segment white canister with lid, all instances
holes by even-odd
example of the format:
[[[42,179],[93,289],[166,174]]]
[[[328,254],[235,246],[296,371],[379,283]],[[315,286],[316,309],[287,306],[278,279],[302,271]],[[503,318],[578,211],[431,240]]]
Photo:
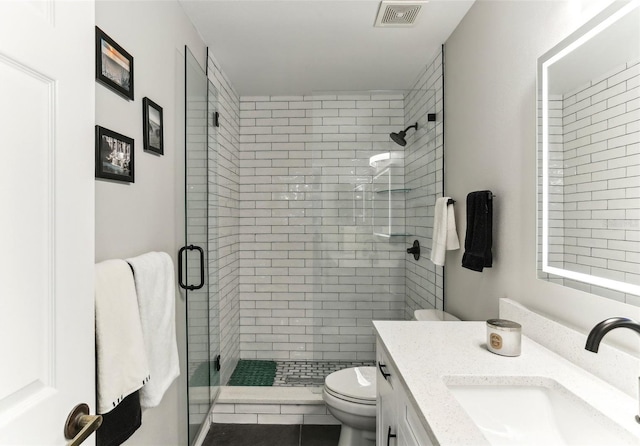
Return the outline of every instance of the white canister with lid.
[[[513,321],[502,319],[491,319],[486,321],[487,327],[487,349],[493,353],[505,356],[519,356],[521,352],[521,325]]]

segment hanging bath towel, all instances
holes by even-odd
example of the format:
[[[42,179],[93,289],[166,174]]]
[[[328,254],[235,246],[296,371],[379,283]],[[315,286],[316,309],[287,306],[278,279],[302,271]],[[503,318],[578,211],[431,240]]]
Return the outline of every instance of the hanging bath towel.
[[[135,283],[145,348],[151,374],[151,380],[140,390],[140,401],[142,408],[150,408],[158,405],[167,389],[180,373],[176,336],[175,315],[175,279],[173,263],[171,257],[165,252],[150,252],[127,260],[134,271]]]
[[[462,261],[462,266],[475,271],[482,272],[483,268],[492,266],[492,210],[493,196],[492,191],[478,191],[467,194],[467,225],[465,241],[465,251]]]
[[[117,405],[115,409],[103,415],[103,423],[96,432],[96,446],[119,446],[132,436],[141,425],[142,421],[142,415],[138,390],[126,397]]]
[[[455,220],[453,204],[449,204],[450,197],[437,198],[435,206],[434,225],[432,240],[432,247],[430,259],[435,265],[444,266],[446,250],[455,250],[460,248],[459,241],[457,234]]]
[[[133,276],[129,265],[123,260],[108,260],[95,265],[96,368],[97,384],[97,414],[104,414],[113,410],[129,395],[141,388],[149,379],[149,370],[145,350]]]

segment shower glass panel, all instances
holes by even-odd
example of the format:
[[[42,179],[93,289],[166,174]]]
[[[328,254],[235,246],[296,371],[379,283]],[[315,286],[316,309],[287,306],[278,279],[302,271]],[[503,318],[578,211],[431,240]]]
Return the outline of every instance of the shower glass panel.
[[[274,386],[322,386],[326,375],[341,368],[375,363],[375,342],[372,320],[408,320],[417,308],[442,308],[442,267],[435,267],[429,260],[435,199],[442,195],[442,95],[441,56],[418,75],[413,89],[398,91],[320,92],[302,96],[275,96],[241,99],[240,112],[244,141],[241,166],[244,191],[241,210],[242,238],[241,277],[243,288],[240,312],[241,357],[277,361]],[[405,147],[391,141],[390,132],[398,132],[418,122],[418,129],[410,129]],[[405,251],[417,239],[427,255],[418,262]],[[436,114],[440,121],[429,120],[430,114]]]
[[[413,317],[413,310],[424,308],[443,308],[442,270],[429,260],[436,198],[442,196],[443,166],[441,57],[420,72],[413,89],[398,91],[367,91],[331,94],[316,94],[311,97],[308,113],[313,126],[307,128],[307,148],[311,148],[305,198],[305,214],[308,218],[305,234],[313,234],[312,240],[306,243],[305,284],[313,284],[308,290],[305,316],[309,321],[304,356],[316,361],[350,363],[372,363],[375,358],[375,340],[372,327],[373,320],[405,320]],[[405,147],[393,142],[389,136],[417,123],[417,128],[407,131]],[[423,248],[423,256],[418,262],[405,251],[417,239]],[[301,352],[292,352],[292,357],[303,356]],[[435,113],[438,121],[429,119]]]
[[[308,114],[313,124],[308,130],[313,143],[307,145],[312,176],[307,176],[307,191],[309,225],[305,232],[313,232],[313,241],[308,243],[308,252],[313,253],[306,261],[308,276],[305,283],[313,283],[307,315],[311,322],[307,330],[309,341],[305,346],[307,356],[316,361],[341,363],[345,366],[372,364],[375,359],[375,343],[372,327],[372,320],[403,320],[405,316],[405,262],[406,254],[405,203],[408,193],[405,184],[404,148],[391,141],[389,134],[405,129],[404,91],[373,92],[360,91],[331,94],[315,94],[310,98]]]
[[[187,357],[188,367],[189,445],[194,443],[219,389],[219,377],[218,368],[220,342],[219,333],[217,279],[217,212],[215,193],[210,185],[211,178],[215,178],[215,164],[212,160],[216,149],[216,132],[212,117],[217,107],[217,93],[207,78],[206,74],[190,51],[185,47],[185,245],[183,256],[185,277],[182,284],[186,291],[187,313]]]

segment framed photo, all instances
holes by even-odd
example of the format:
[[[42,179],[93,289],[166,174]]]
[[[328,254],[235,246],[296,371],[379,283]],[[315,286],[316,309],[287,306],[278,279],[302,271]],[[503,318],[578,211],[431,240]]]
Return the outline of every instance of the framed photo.
[[[134,139],[130,138],[118,133],[96,125],[96,148],[95,177],[133,183],[134,181]]]
[[[143,98],[143,137],[144,151],[155,153],[159,155],[163,155],[163,111],[161,107],[147,97]]]
[[[123,96],[132,100],[134,99],[134,84],[133,57],[105,33],[100,28],[96,27],[96,56],[96,79],[100,82]]]

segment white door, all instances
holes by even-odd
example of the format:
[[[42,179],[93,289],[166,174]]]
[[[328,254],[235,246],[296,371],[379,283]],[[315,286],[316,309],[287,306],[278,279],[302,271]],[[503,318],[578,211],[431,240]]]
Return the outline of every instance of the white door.
[[[63,426],[70,411],[77,403],[88,403],[94,414],[94,315],[93,311],[94,205],[94,6],[91,1],[0,1],[0,445],[62,445],[67,443],[63,434]]]

